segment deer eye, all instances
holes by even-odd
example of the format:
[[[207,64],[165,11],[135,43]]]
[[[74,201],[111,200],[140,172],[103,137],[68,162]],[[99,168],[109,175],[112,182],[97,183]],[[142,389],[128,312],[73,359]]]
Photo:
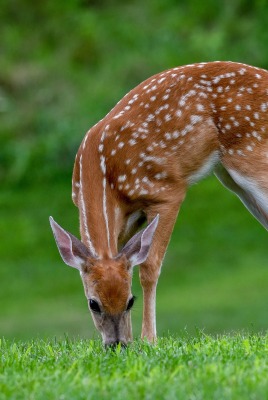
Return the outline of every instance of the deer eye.
[[[133,307],[135,300],[135,296],[131,296],[133,297],[129,299],[131,300],[128,301],[127,310],[128,311]]]
[[[92,299],[90,299],[89,302],[89,306],[92,311],[96,313],[100,313],[101,311],[98,303],[96,303],[98,302]]]

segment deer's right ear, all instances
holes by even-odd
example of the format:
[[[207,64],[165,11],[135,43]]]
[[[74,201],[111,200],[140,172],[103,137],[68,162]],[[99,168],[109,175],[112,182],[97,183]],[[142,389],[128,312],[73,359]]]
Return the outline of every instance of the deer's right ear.
[[[87,258],[92,256],[90,252],[83,243],[70,233],[62,228],[59,224],[56,223],[52,217],[49,217],[50,223],[54,236],[58,249],[63,260],[66,264],[79,270],[80,270],[86,259]]]

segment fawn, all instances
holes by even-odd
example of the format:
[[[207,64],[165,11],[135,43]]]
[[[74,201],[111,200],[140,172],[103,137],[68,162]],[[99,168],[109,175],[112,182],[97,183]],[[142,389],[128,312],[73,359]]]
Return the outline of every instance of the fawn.
[[[85,293],[95,326],[100,332],[105,345],[126,344],[132,340],[131,311],[135,299],[131,292],[132,270],[135,265],[140,265],[139,271],[144,301],[143,310],[142,337],[153,343],[156,338],[156,317],[155,310],[156,288],[164,255],[181,205],[188,187],[213,171],[223,185],[235,193],[261,224],[268,230],[268,71],[240,63],[226,62],[210,62],[183,66],[165,71],[148,79],[129,92],[106,116],[88,131],[77,153],[73,173],[73,201],[79,209],[81,241],[62,228],[50,217],[50,222],[61,257],[66,264],[79,270],[84,286]],[[149,225],[139,231],[145,220]]]

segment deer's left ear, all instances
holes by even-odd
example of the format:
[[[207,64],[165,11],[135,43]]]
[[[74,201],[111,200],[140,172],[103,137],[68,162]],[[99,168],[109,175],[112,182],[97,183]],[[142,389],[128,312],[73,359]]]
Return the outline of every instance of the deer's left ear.
[[[148,226],[133,236],[126,244],[120,252],[119,256],[124,255],[126,256],[130,263],[131,267],[143,263],[146,259],[148,255],[159,220],[159,215],[157,215]]]
[[[58,249],[63,260],[66,264],[79,270],[80,270],[82,266],[85,262],[87,257],[92,257],[91,253],[83,243],[73,235],[64,229],[50,216],[50,223],[55,239]]]

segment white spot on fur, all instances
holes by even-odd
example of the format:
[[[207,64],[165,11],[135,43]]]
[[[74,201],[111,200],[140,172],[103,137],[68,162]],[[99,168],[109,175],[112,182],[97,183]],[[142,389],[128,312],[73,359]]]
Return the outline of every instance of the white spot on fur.
[[[149,114],[147,118],[146,119],[147,122],[151,122],[152,121],[156,118],[155,117],[153,114]],[[144,130],[147,132],[148,132],[148,130]]]
[[[165,172],[158,173],[154,176],[155,178],[155,179],[159,180],[163,179],[167,177],[167,173],[164,171]]]
[[[125,182],[127,178],[127,176],[125,175],[120,175],[118,178],[118,182]]]
[[[197,124],[197,123],[202,121],[204,119],[200,116],[198,115],[191,115],[190,120],[192,125],[193,123],[193,125]]]
[[[204,111],[204,106],[202,104],[198,104],[196,105],[197,111],[201,112]]]
[[[240,75],[244,75],[246,71],[246,69],[244,68],[242,68],[238,71]]]
[[[261,106],[261,110],[262,112],[266,112],[268,109],[268,103],[262,103]]]
[[[100,164],[103,175],[107,174],[106,173],[106,161],[104,156],[102,155],[101,154],[100,161],[101,161]]]
[[[167,114],[167,116],[166,114],[164,118],[166,122],[170,121],[172,118],[170,114]]]

